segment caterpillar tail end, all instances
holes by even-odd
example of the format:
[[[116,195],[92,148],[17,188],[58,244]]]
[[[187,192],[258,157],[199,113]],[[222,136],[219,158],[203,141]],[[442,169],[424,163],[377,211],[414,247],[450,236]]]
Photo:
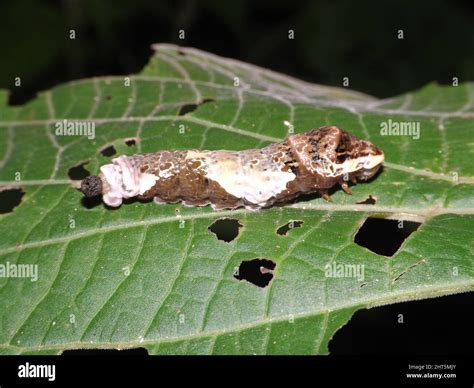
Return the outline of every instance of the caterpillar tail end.
[[[98,176],[89,176],[87,177],[81,181],[80,191],[84,194],[85,197],[89,198],[97,196],[101,194],[102,194],[103,187],[101,178]]]

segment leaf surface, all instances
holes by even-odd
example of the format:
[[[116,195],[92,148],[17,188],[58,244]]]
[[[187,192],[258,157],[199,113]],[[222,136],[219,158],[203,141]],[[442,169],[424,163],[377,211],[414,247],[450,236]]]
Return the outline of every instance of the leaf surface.
[[[314,85],[247,64],[195,50],[159,44],[148,66],[138,75],[96,78],[71,82],[40,94],[37,98],[21,107],[7,107],[5,91],[0,96],[0,184],[4,190],[19,186],[26,193],[14,211],[0,216],[0,265],[38,264],[38,279],[0,277],[0,352],[8,354],[57,354],[66,349],[144,347],[152,354],[327,354],[329,341],[359,308],[468,291],[474,289],[474,178],[473,174],[474,140],[474,87],[471,83],[453,87],[433,85],[393,99],[381,100],[344,89]],[[215,212],[211,209],[133,202],[113,211],[100,204],[85,207],[80,193],[71,186],[67,170],[82,163],[93,174],[110,159],[99,152],[111,144],[119,154],[189,148],[238,150],[263,146],[286,137],[291,129],[298,133],[331,123],[378,145],[386,153],[386,167],[373,181],[352,187],[352,197],[335,190],[330,204],[319,198],[307,198],[286,206],[251,212],[244,209]],[[368,216],[423,221],[422,226],[407,239],[393,257],[380,256],[353,242],[359,227]],[[273,280],[264,289],[232,276],[242,260],[265,258],[276,262]],[[207,229],[217,218],[235,218],[243,225],[236,239],[226,244]],[[62,120],[95,123],[95,136],[56,136],[56,123]],[[380,126],[390,122],[420,124],[420,136],[383,136]],[[365,269],[363,282],[354,277],[327,277],[327,265],[361,265]],[[279,236],[277,229],[292,220],[302,221],[301,226]],[[359,204],[371,195],[376,199],[376,204]],[[136,139],[134,145],[126,145],[126,139]]]

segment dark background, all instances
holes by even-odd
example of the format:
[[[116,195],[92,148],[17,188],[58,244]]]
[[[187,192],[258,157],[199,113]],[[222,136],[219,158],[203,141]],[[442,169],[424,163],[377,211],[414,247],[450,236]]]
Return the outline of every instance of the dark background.
[[[218,0],[205,1],[189,0],[98,0],[94,1],[64,0],[12,0],[0,2],[0,50],[0,88],[13,89],[11,103],[21,103],[32,97],[34,93],[65,81],[96,75],[125,74],[137,72],[146,64],[151,54],[150,43],[166,42],[195,47],[269,68],[306,80],[327,85],[341,86],[343,77],[350,77],[350,88],[380,97],[389,97],[418,88],[429,82],[449,83],[455,75],[462,81],[474,80],[474,7],[471,0],[389,1],[300,1],[278,0],[265,1],[245,0],[240,1]],[[13,79],[19,75],[23,82],[22,88],[13,88]],[[186,40],[177,39],[180,28],[186,31]],[[76,29],[76,40],[69,40],[69,29]],[[295,40],[288,40],[288,29],[295,30]],[[404,40],[397,39],[398,29],[404,29]]]
[[[17,0],[0,2],[0,88],[11,89],[10,104],[20,104],[34,97],[36,92],[69,80],[100,75],[136,73],[146,64],[151,54],[150,45],[159,41],[195,47],[269,68],[306,80],[327,85],[341,86],[343,77],[350,77],[350,88],[380,97],[389,97],[419,88],[429,82],[450,83],[454,75],[462,82],[474,80],[474,8],[471,1],[303,1],[192,1],[103,0],[91,1],[52,1]],[[471,354],[473,318],[466,314],[472,307],[473,293],[359,311],[348,324],[337,333],[329,346],[332,354]],[[22,88],[14,88],[13,83],[16,76],[22,77]],[[186,40],[178,40],[178,29],[185,29]],[[69,40],[69,29],[76,29],[76,40]],[[288,29],[295,30],[295,40],[288,40]],[[404,30],[404,40],[396,39],[399,28]],[[397,323],[398,314],[404,314],[404,324]]]

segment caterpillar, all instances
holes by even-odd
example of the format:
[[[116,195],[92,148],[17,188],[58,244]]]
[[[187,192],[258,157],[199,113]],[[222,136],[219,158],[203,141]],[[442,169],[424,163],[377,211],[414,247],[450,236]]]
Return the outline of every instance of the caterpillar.
[[[202,206],[210,204],[213,209],[235,208],[243,206],[249,209],[258,209],[289,201],[301,195],[317,193],[329,201],[328,190],[338,184],[346,193],[350,194],[349,182],[367,181],[375,175],[382,165],[384,158],[383,152],[369,141],[361,140],[349,133],[335,126],[324,126],[305,133],[291,135],[283,141],[271,144],[263,148],[240,151],[229,151],[221,150],[211,151],[189,150],[160,151],[155,153],[141,153],[128,156],[123,155],[113,159],[111,163],[103,165],[98,176],[89,176],[82,181],[80,191],[87,197],[102,195],[103,202],[108,206],[117,207],[122,204],[123,199],[137,197],[142,200],[153,198],[157,203],[172,203],[181,202],[187,206]]]

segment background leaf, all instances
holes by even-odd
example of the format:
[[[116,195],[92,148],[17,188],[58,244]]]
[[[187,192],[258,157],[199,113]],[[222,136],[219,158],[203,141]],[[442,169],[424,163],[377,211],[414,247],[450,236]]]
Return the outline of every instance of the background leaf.
[[[0,351],[4,353],[57,353],[70,348],[122,348],[142,346],[156,354],[303,354],[326,353],[329,340],[357,309],[378,305],[472,290],[474,286],[473,249],[474,205],[473,170],[474,138],[472,127],[474,88],[471,83],[452,88],[429,85],[419,91],[383,101],[351,91],[309,84],[257,67],[195,50],[160,44],[149,65],[126,86],[126,77],[106,77],[72,82],[48,91],[22,107],[6,107],[3,92],[0,122],[0,182],[4,190],[19,186],[25,193],[20,205],[0,218],[0,263],[38,264],[39,280],[0,278]],[[386,152],[386,167],[373,182],[354,186],[352,197],[336,190],[331,204],[319,198],[307,198],[290,205],[251,213],[244,209],[216,212],[210,209],[133,202],[113,211],[99,205],[85,206],[81,194],[69,185],[68,170],[82,162],[92,174],[111,159],[99,151],[112,144],[119,155],[171,149],[242,149],[259,147],[286,137],[291,124],[297,133],[332,123],[376,144]],[[370,215],[423,222],[393,257],[380,256],[353,242],[357,229]],[[259,257],[275,261],[274,279],[264,289],[232,276],[241,261]],[[95,138],[55,135],[55,123],[62,120],[92,120],[96,125]],[[237,238],[226,244],[207,229],[215,220],[227,217],[238,219],[243,226]],[[390,119],[395,122],[416,122],[421,126],[420,138],[381,135],[380,124]],[[331,278],[324,275],[327,263],[365,265],[364,285],[355,278]],[[275,231],[292,219],[304,222],[283,237]],[[375,205],[359,204],[371,195],[377,199]],[[125,145],[125,139],[137,139],[135,145]]]

